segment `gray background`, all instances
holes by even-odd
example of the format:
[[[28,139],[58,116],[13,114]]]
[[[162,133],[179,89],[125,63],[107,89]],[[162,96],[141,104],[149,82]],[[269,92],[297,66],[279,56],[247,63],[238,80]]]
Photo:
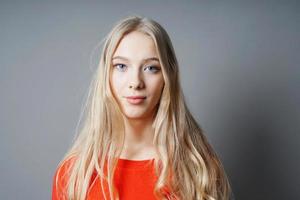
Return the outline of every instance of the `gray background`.
[[[94,55],[90,58],[95,47],[109,31],[114,23],[121,18],[134,13],[151,17],[163,25],[169,33],[174,45],[180,65],[181,79],[187,102],[194,115],[206,132],[209,140],[219,155],[229,176],[236,199],[246,200],[261,199],[300,199],[299,186],[300,172],[300,125],[299,91],[300,81],[299,55],[300,45],[300,4],[296,1],[189,1],[183,2],[169,1],[125,1],[112,1],[108,3],[97,1],[44,2],[40,1],[9,1],[0,3],[0,96],[0,125],[1,129],[0,152],[0,199],[50,199],[53,175],[58,163],[71,144],[92,75],[101,49],[96,49]]]

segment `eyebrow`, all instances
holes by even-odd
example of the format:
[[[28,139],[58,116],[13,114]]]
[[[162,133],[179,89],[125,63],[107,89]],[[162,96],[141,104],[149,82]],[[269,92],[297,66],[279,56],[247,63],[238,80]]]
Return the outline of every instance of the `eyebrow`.
[[[150,57],[142,60],[144,61],[144,62],[153,60],[154,61],[160,62],[158,61],[160,60],[156,57]],[[113,60],[118,59],[122,59],[128,61],[129,59],[125,57],[120,56],[116,56],[111,59]]]

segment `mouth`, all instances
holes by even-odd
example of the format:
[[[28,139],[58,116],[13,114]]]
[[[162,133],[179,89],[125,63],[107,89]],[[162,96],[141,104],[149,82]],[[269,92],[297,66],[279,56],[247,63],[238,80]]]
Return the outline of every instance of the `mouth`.
[[[128,103],[135,105],[136,105],[140,104],[144,102],[146,98],[146,96],[127,96],[126,98]]]

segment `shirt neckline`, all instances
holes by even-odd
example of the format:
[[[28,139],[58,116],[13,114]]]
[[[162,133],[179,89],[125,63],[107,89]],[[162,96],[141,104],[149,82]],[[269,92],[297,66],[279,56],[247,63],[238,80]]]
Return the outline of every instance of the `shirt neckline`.
[[[150,159],[140,160],[133,160],[121,158],[118,158],[117,168],[122,169],[128,169],[132,170],[143,169],[151,169],[153,166],[154,162],[154,158]]]

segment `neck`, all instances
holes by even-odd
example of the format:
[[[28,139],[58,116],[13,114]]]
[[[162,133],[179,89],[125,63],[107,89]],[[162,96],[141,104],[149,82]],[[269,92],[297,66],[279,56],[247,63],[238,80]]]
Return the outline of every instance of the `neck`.
[[[154,131],[152,127],[153,118],[149,118],[145,119],[146,118],[140,119],[130,119],[126,118],[125,121],[125,144],[127,144],[127,146],[133,146],[149,144],[149,145],[153,143],[152,142]]]
[[[124,147],[121,154],[121,157],[131,159],[147,159],[155,157],[155,149],[153,144],[154,130],[152,127],[153,119],[151,116],[150,118],[144,119],[146,118],[140,119],[131,119],[125,118],[124,122],[125,128],[125,134]]]

